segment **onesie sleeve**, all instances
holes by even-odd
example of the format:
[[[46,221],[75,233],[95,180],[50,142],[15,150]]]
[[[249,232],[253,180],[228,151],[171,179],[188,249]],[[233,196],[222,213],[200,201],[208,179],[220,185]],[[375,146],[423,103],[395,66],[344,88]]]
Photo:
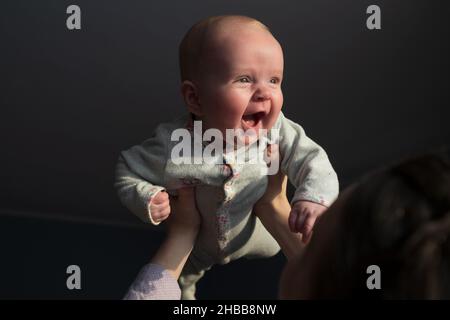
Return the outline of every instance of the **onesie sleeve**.
[[[160,124],[155,131],[152,137],[143,142],[142,144],[134,146],[127,150],[121,152],[116,166],[114,186],[122,204],[143,221],[155,225],[159,224],[152,219],[150,207],[153,198],[160,192],[164,190],[163,183],[166,162],[167,150],[167,143],[170,136],[164,126]]]
[[[290,182],[295,186],[296,190],[291,203],[292,204],[300,200],[306,200],[328,206],[337,198],[339,191],[339,185],[337,175],[332,166],[324,149],[307,136],[304,130],[301,126],[285,117],[281,112],[278,127],[280,128],[279,135],[279,146],[281,158],[281,169],[288,177]]]

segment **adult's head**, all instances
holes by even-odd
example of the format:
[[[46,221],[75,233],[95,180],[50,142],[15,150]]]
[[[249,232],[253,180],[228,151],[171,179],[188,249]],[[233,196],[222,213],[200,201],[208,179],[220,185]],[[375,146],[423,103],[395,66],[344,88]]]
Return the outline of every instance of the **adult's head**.
[[[410,159],[368,175],[345,190],[316,226],[314,236],[304,254],[289,262],[281,278],[280,297],[298,299],[343,298],[373,297],[388,299],[429,299],[450,298],[450,157],[448,151],[425,155]],[[366,269],[371,265],[379,266],[381,273],[381,290],[368,290],[366,282],[369,276]]]

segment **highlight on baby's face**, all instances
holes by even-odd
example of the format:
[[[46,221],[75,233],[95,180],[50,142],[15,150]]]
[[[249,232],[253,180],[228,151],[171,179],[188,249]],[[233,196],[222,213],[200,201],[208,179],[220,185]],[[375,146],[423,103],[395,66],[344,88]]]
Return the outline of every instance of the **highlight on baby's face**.
[[[270,130],[278,117],[283,103],[283,97],[281,86],[283,75],[283,53],[280,45],[270,32],[255,24],[247,24],[243,26],[229,27],[214,33],[214,37],[205,45],[203,63],[208,64],[200,79],[198,89],[200,103],[202,107],[202,119],[204,128],[216,128],[221,130],[225,138],[225,129],[253,129],[258,133],[259,128]]]

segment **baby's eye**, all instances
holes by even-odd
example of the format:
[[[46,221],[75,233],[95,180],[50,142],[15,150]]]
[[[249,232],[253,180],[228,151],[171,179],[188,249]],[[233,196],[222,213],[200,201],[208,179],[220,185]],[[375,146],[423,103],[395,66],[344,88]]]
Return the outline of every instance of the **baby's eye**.
[[[238,81],[238,82],[243,83],[249,83],[250,81],[249,77],[241,77],[243,78],[239,78]]]
[[[270,83],[275,84],[279,83],[279,79],[277,78],[272,78],[270,81]]]

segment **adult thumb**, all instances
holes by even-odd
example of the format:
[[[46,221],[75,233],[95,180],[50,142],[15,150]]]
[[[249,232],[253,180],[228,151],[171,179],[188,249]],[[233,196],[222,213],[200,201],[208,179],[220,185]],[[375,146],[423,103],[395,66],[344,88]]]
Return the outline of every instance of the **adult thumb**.
[[[184,199],[193,198],[194,196],[194,187],[185,187],[177,190],[178,194],[178,198],[180,199]]]

